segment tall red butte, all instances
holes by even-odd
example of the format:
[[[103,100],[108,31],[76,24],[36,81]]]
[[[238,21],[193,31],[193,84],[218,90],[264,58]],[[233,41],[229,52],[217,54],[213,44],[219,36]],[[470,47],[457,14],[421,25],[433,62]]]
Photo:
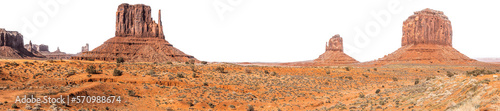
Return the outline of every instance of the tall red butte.
[[[427,64],[465,64],[470,63],[476,61],[472,59],[461,53],[452,47],[452,31],[451,22],[447,19],[449,18],[442,13],[444,12],[433,10],[428,8],[423,10],[415,12],[403,23],[403,34],[401,48],[390,54],[384,57],[377,60],[376,64],[410,63]]]
[[[129,62],[167,62],[172,61],[181,62],[185,62],[191,59],[196,60],[193,56],[188,55],[176,48],[166,40],[163,32],[163,28],[161,20],[161,9],[158,13],[158,24],[151,17],[151,7],[143,4],[131,5],[125,3],[118,6],[116,14],[116,26],[115,37],[108,40],[105,43],[91,51],[83,52],[79,55],[71,58],[77,60],[87,60],[91,59],[95,60],[112,61],[118,58],[123,58]]]
[[[324,65],[331,65],[346,64],[359,63],[359,62],[343,52],[343,41],[342,36],[341,38],[339,34],[336,34],[336,35],[331,38],[330,38],[325,47],[325,52],[316,59],[314,60],[314,64],[317,65],[321,66]]]

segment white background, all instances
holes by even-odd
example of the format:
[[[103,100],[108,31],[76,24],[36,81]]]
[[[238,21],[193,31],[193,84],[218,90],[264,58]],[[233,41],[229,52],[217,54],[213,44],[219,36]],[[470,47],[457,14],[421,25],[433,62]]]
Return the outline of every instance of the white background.
[[[122,3],[128,3],[132,4],[141,3],[151,6],[153,19],[157,19],[158,8],[162,10],[162,18],[166,40],[182,51],[204,61],[245,62],[286,62],[311,60],[316,58],[325,51],[325,43],[332,35],[339,34],[344,38],[344,44],[358,47],[356,52],[346,49],[346,53],[359,61],[369,61],[379,58],[396,50],[401,44],[402,24],[413,12],[428,8],[442,11],[448,16],[453,28],[453,47],[471,58],[500,57],[499,45],[500,18],[498,2],[481,0],[469,1],[447,0],[400,0],[398,6],[402,10],[398,13],[391,13],[389,23],[379,28],[380,33],[369,37],[369,41],[362,46],[356,44],[356,27],[362,30],[371,22],[379,23],[371,13],[375,12],[388,11],[389,4],[395,2],[391,0],[269,0],[228,0],[237,2],[231,4],[226,0],[102,0],[65,0],[65,2],[50,0],[2,0],[0,4],[0,27],[9,30],[23,32],[25,44],[30,40],[35,44],[47,44],[52,52],[59,46],[62,52],[73,53],[78,53],[84,44],[89,42],[91,50],[114,36],[116,8]],[[38,17],[38,23],[43,22],[35,26],[39,33],[31,33],[23,30],[28,21],[35,23],[34,18]],[[213,3],[220,4],[225,4],[232,10],[224,12],[221,17]],[[45,11],[43,3],[56,3],[59,8],[52,12]],[[49,17],[45,19],[40,16],[45,15]]]

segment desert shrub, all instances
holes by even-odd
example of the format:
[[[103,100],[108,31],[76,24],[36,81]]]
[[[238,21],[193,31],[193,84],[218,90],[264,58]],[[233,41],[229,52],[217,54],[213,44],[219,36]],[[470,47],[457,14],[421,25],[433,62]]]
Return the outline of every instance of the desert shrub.
[[[185,62],[185,64],[191,64],[189,62]]]
[[[6,64],[9,64],[11,66],[19,66],[19,64],[15,62],[11,62],[13,63],[6,62]]]
[[[209,83],[205,82],[204,81],[203,86],[208,86],[208,84]]]
[[[375,71],[377,71],[377,68],[372,69]]]
[[[453,77],[454,75],[455,74],[449,71],[448,70],[446,75],[449,77]]]
[[[67,77],[69,77],[76,74],[76,71],[75,70],[71,70],[67,73]]]
[[[381,90],[379,89],[377,89],[375,93],[377,94],[380,93]]]
[[[394,81],[398,81],[398,78],[394,77],[391,79]]]
[[[419,84],[419,79],[415,79],[414,84],[415,85]]]
[[[253,106],[254,105],[248,105],[247,111],[255,111],[255,110]]]
[[[484,83],[489,84],[489,82],[492,82],[488,79],[485,79],[479,82],[480,84]]]
[[[196,69],[195,65],[191,65],[190,67],[192,72],[197,72],[197,67]]]
[[[193,59],[189,59],[188,62],[190,64],[194,64],[195,62],[195,60]]]
[[[116,63],[121,63],[125,62],[124,58],[120,57],[116,59]]]
[[[247,74],[251,74],[252,72],[250,69],[246,68],[244,69]]]
[[[210,108],[214,108],[216,106],[214,104],[210,103],[208,103],[208,104]]]
[[[433,76],[430,76],[432,77],[428,77],[427,76],[426,81],[432,80],[430,79],[435,79],[437,77]]]
[[[14,103],[15,104],[11,104],[13,105],[10,107],[15,109],[19,107]]]
[[[369,76],[365,74],[361,74],[366,78],[370,77]]]
[[[206,61],[203,61],[200,63],[205,65],[209,63]]]
[[[89,61],[94,61],[94,59],[88,58],[88,59],[85,60]]]
[[[332,72],[330,71],[325,71],[326,74],[330,74]]]
[[[347,71],[350,71],[351,69],[351,67],[345,67],[346,72]]]
[[[233,109],[237,108],[233,105],[228,106]]]
[[[166,62],[166,64],[173,64],[173,63],[169,61],[170,62]]]
[[[272,76],[276,76],[277,74],[277,73],[273,71],[270,75]]]
[[[47,60],[47,62],[52,63],[56,62],[57,61],[51,60]]]
[[[128,90],[128,95],[131,96],[135,96],[137,94],[132,90]]]
[[[49,72],[54,70],[54,68],[50,67],[52,68],[44,69]]]
[[[192,78],[197,78],[198,77],[196,73],[194,71],[192,74]]]
[[[91,77],[93,75],[89,74],[88,73],[87,77]]]
[[[184,74],[182,72],[178,72],[176,76],[179,78],[184,78]]]
[[[113,75],[114,76],[121,76],[123,72],[121,70],[115,69],[114,68]]]
[[[359,98],[364,98],[366,96],[362,93],[359,93]]]
[[[151,70],[145,75],[150,75],[151,76],[156,74],[157,73],[153,70]]]
[[[269,71],[265,70],[264,72],[265,74],[269,74]]]
[[[219,66],[214,70],[217,72],[222,73],[226,73],[224,67]]]
[[[33,79],[37,78],[36,77],[36,76],[40,76],[44,74],[40,73],[35,73],[37,74],[33,75]]]
[[[500,72],[500,70],[497,69],[496,71],[497,73]]]
[[[96,66],[91,65],[90,67],[89,65],[85,71],[89,74],[98,74],[98,72],[95,67]]]
[[[470,71],[466,71],[466,75],[469,76],[477,76],[483,74],[487,75],[488,74],[494,74],[494,72],[492,71],[487,70],[483,69],[475,69],[477,70]]]

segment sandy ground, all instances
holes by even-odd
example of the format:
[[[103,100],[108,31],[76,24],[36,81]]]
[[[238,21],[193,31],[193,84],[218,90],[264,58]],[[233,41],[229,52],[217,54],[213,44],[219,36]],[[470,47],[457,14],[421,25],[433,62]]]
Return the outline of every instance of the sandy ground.
[[[500,66],[496,64],[476,66],[442,65],[417,65],[411,64],[370,67],[353,65],[345,66],[311,67],[267,66],[259,66],[248,63],[243,65],[226,63],[192,64],[178,63],[169,64],[141,63],[123,63],[119,64],[111,62],[93,61],[50,60],[46,61],[24,60],[0,60],[0,110],[7,110],[12,109],[19,110],[38,109],[49,110],[53,109],[70,110],[246,110],[250,109],[261,110],[413,110],[500,110],[500,89],[499,75]],[[109,96],[121,96],[121,103],[82,103],[56,104],[44,103],[36,104],[16,103],[16,96],[34,95],[34,97],[46,97]],[[89,74],[86,70],[91,66],[95,67],[97,74]],[[115,69],[124,72],[121,76],[113,76]]]

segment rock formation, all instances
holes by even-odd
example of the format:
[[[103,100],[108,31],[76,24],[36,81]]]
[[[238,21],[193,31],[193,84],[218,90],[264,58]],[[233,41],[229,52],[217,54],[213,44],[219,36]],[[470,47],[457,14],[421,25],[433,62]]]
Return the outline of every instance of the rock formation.
[[[158,24],[151,17],[151,9],[149,6],[141,4],[134,5],[122,4],[118,8],[116,14],[116,26],[115,37],[108,40],[105,43],[91,51],[83,52],[77,56],[71,58],[77,60],[94,60],[113,61],[119,58],[124,58],[128,62],[165,62],[172,61],[185,62],[191,59],[197,60],[192,56],[186,54],[174,47],[167,40],[166,42],[161,21],[161,10],[158,14]]]
[[[406,20],[403,24],[403,32],[401,48],[390,54],[384,57],[377,60],[377,64],[398,63],[412,63],[435,64],[462,64],[471,62],[476,60],[471,59],[458,51],[452,47],[452,32],[451,23],[448,19],[448,17],[443,14],[443,12],[430,9],[429,8],[416,12]]]
[[[0,29],[0,58],[9,59],[17,59],[26,58],[39,57],[43,57],[39,55],[37,55],[27,50],[24,46],[23,35],[16,31],[6,31],[5,29],[1,28]]]
[[[133,5],[125,4],[120,4],[116,13],[116,27],[115,36],[118,37],[151,37],[164,39],[163,29],[161,23],[161,9],[159,12],[158,19],[158,23],[157,23],[152,19],[151,14],[151,9],[149,6],[141,4]]]
[[[89,51],[89,44],[88,43],[84,46],[82,46],[82,48],[81,52],[85,52]]]
[[[417,45],[418,44],[430,44],[441,45],[452,46],[452,31],[451,22],[447,19],[449,18],[442,13],[444,12],[433,10],[428,8],[421,11],[416,12],[406,20],[403,24],[403,29],[402,46],[413,44]]]
[[[314,60],[314,64],[317,65],[330,65],[345,64],[358,63],[358,61],[347,55],[343,52],[343,43],[342,36],[341,38],[338,34],[329,39],[329,40],[326,45],[326,51],[316,59]]]

